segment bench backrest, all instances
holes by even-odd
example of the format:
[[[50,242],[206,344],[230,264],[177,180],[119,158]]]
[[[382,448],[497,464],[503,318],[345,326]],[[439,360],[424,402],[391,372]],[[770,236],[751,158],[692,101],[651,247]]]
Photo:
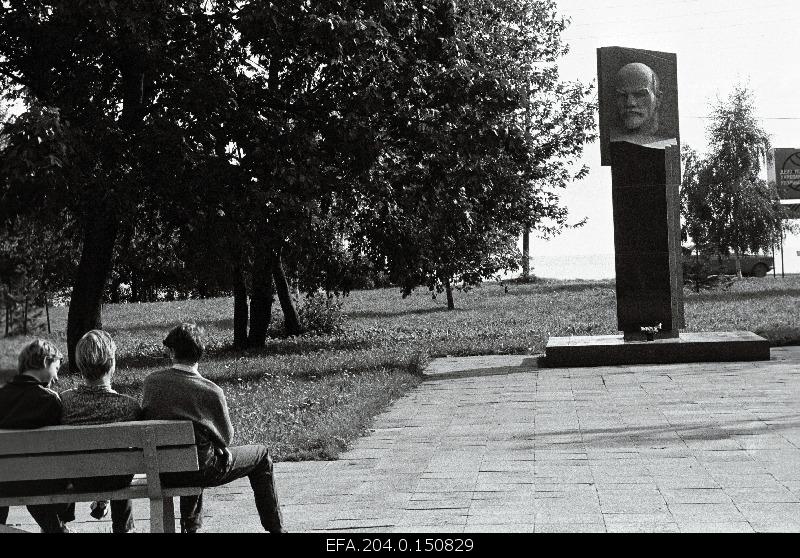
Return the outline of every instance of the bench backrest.
[[[198,466],[193,427],[191,421],[140,421],[114,423],[99,425],[55,426],[29,430],[0,430],[0,482],[122,475],[146,473],[150,477],[165,472],[198,471]]]

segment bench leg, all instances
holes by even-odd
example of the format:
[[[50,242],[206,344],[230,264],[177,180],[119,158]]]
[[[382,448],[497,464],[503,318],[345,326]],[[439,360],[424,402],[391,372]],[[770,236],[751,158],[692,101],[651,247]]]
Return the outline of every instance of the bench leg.
[[[167,497],[163,499],[163,507],[164,529],[164,533],[175,533],[175,519],[174,502],[173,497]]]
[[[152,498],[149,500],[150,504],[150,533],[164,533],[164,513],[165,511],[164,500],[160,498]]]

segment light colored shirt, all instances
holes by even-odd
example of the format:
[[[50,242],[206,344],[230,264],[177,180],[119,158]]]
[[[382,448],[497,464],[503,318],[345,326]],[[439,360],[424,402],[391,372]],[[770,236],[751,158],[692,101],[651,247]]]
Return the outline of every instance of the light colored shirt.
[[[198,375],[199,375],[198,366],[198,362],[193,365],[187,365],[179,363],[173,363],[172,368],[178,370],[180,370]]]

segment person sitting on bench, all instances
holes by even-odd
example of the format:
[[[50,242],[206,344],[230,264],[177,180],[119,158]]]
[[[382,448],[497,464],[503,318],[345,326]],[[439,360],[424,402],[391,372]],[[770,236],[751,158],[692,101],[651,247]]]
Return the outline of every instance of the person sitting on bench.
[[[196,325],[185,323],[172,329],[163,342],[173,362],[172,368],[151,373],[144,380],[142,406],[146,420],[191,420],[194,424],[199,466],[199,472],[178,474],[162,473],[163,483],[168,486],[195,486],[210,487],[223,485],[245,476],[249,478],[261,523],[264,529],[271,532],[284,532],[281,514],[274,482],[273,463],[267,448],[262,445],[229,446],[233,436],[233,430],[224,393],[218,385],[200,375],[198,365],[205,349],[204,330]],[[180,497],[181,531],[195,533],[202,525],[202,495]]]
[[[136,399],[116,392],[110,387],[115,368],[116,345],[108,333],[101,330],[90,330],[78,341],[75,351],[76,365],[85,382],[78,387],[61,393],[63,408],[62,423],[70,425],[90,425],[139,420],[142,414],[141,406]],[[122,476],[98,477],[72,480],[76,490],[87,491],[113,490],[128,487],[134,475],[120,475]],[[110,505],[112,522],[112,532],[117,533],[135,532],[132,504],[130,500],[112,500]],[[105,501],[93,503],[92,513],[93,517],[99,518],[104,516]]]
[[[36,339],[23,348],[18,359],[18,373],[11,381],[0,389],[0,429],[31,429],[60,424],[62,416],[62,403],[59,395],[49,387],[56,380],[63,356],[54,343],[43,339]],[[29,512],[44,533],[70,532],[65,523],[74,520],[74,504],[43,504],[26,506]],[[29,495],[63,490],[67,488],[68,480],[55,480],[21,481],[0,483],[0,495],[7,496]],[[9,511],[8,507],[0,507],[0,524],[6,524]]]

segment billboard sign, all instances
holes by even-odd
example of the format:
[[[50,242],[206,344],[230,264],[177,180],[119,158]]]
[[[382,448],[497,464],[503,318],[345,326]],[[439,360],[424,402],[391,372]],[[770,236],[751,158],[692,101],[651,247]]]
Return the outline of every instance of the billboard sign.
[[[791,200],[797,200],[800,204],[800,149],[796,148],[775,148],[773,151],[773,156],[768,163],[768,171],[770,180],[774,181],[776,185],[780,199]]]

